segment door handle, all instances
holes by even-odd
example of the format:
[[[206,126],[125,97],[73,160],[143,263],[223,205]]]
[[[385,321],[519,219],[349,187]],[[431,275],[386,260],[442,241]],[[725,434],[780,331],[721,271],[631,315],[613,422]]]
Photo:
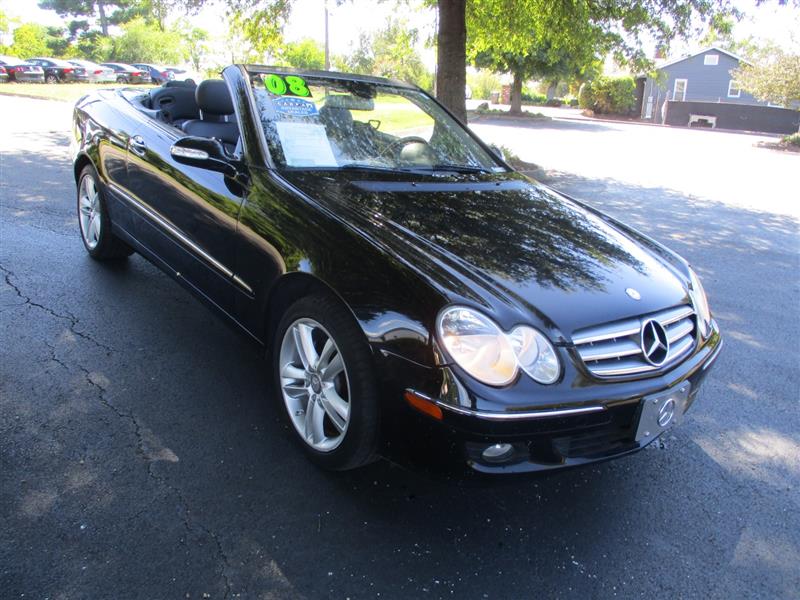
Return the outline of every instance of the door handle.
[[[147,148],[144,139],[139,135],[134,135],[130,140],[130,149],[138,155],[143,156],[145,153]]]

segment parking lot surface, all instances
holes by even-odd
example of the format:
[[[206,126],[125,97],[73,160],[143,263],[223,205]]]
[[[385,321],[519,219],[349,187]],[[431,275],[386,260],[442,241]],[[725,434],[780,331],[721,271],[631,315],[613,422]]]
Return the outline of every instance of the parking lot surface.
[[[249,344],[138,255],[117,268],[95,263],[87,257],[79,238],[68,146],[68,105],[0,97],[0,111],[10,118],[0,144],[0,589],[4,598],[607,598],[611,597],[798,598],[800,587],[800,318],[800,274],[797,209],[800,158],[754,147],[759,137],[556,119],[526,127],[488,120],[475,124],[475,130],[544,168],[539,176],[661,240],[688,258],[702,275],[727,346],[686,421],[660,444],[621,460],[556,474],[480,485],[444,480],[381,463],[352,473],[330,474],[314,469],[293,446],[268,397],[266,367]]]

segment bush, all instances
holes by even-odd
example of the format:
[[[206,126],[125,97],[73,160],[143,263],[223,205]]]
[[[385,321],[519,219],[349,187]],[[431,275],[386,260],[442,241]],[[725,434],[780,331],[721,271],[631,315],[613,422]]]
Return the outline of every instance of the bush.
[[[579,106],[579,102],[578,98],[574,98],[574,97],[569,99],[568,103],[570,107],[575,107]]]
[[[490,71],[484,70],[480,70],[475,73],[468,73],[467,78],[467,83],[472,90],[472,99],[489,100],[492,91],[496,91],[501,89],[502,85],[499,77]]]
[[[546,96],[542,94],[536,92],[530,88],[524,87],[521,94],[522,102],[526,104],[530,104],[537,105],[544,104],[547,100]]]
[[[559,98],[551,98],[546,101],[545,105],[549,107],[561,107],[564,103],[563,99]]]
[[[594,80],[583,84],[579,93],[579,107],[589,109],[598,114],[607,114],[628,115],[632,113],[636,105],[635,92],[635,84],[633,78],[629,77],[614,78],[602,76]]]
[[[791,145],[796,147],[800,147],[800,132],[789,135],[782,138],[782,142],[788,145]]]

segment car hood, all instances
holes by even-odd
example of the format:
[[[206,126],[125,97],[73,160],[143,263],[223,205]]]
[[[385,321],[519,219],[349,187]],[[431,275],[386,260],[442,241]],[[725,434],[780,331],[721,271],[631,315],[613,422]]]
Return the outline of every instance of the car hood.
[[[483,306],[504,327],[536,319],[556,340],[569,341],[571,332],[581,328],[652,312],[688,301],[685,286],[675,269],[647,248],[584,207],[516,173],[481,176],[444,176],[359,172],[296,172],[285,174],[291,184],[345,218],[384,249],[438,287],[449,302],[466,302]],[[640,297],[638,301],[625,291],[632,287]]]

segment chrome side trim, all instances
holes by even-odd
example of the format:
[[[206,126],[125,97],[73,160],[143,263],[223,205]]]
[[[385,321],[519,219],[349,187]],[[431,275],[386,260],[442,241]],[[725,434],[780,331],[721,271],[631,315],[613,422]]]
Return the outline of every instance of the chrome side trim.
[[[721,338],[719,343],[713,354],[706,361],[702,368],[703,371],[707,370],[717,359],[723,346],[724,342]]]
[[[188,238],[173,225],[152,209],[137,199],[131,196],[114,183],[110,182],[106,185],[116,194],[159,225],[167,232],[186,246],[213,267],[229,278],[252,295],[252,288],[243,281],[228,268],[205,251],[199,246]]]
[[[482,411],[478,411],[461,407],[456,407],[439,401],[435,401],[436,405],[443,409],[463,415],[475,418],[493,421],[505,421],[528,420],[569,416],[599,412],[606,410],[604,406],[590,406],[577,408],[561,409],[552,409],[537,411],[517,412],[505,413]]]

